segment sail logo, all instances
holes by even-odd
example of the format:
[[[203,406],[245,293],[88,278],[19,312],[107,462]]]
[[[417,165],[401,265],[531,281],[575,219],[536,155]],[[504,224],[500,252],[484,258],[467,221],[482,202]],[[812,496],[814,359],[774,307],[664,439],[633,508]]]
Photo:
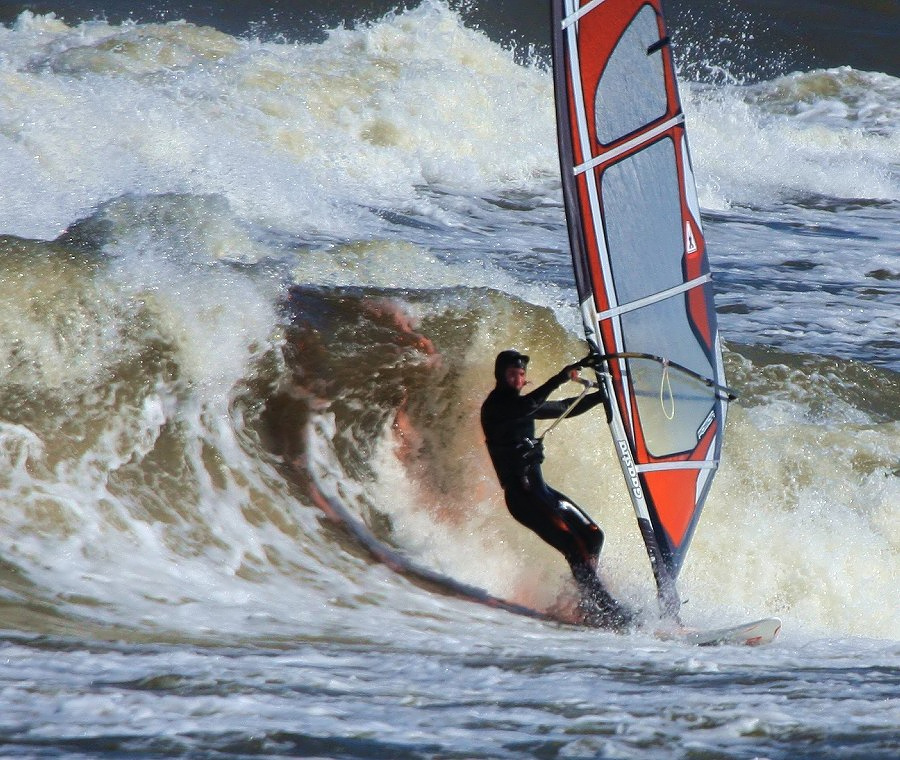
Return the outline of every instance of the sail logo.
[[[704,435],[712,424],[716,416],[714,408],[710,410],[708,415],[700,427],[697,431],[697,440],[701,441]]]
[[[685,245],[687,253],[695,253],[698,249],[697,244],[690,221],[685,220]]]
[[[620,458],[626,472],[630,487],[636,498],[643,500],[643,494],[638,476],[637,470],[634,464],[627,442],[619,439],[618,444],[620,451]]]

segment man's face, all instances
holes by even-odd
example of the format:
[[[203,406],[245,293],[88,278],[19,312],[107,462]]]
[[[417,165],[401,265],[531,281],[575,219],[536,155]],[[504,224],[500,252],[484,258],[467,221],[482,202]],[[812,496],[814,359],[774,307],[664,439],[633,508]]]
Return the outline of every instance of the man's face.
[[[509,386],[518,392],[526,385],[526,371],[524,368],[514,367],[509,367],[505,370],[504,379]]]

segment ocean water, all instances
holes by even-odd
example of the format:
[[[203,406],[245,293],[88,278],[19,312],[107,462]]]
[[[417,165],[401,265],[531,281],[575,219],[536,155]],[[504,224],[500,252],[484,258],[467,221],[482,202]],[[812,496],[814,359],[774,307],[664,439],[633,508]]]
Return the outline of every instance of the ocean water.
[[[652,578],[603,419],[581,418],[561,426],[548,444],[546,476],[595,515],[608,536],[601,567],[612,592],[644,612],[645,628],[623,636],[524,616],[449,594],[440,584],[393,570],[328,514],[347,512],[384,546],[426,570],[509,602],[554,614],[572,598],[566,564],[507,515],[476,422],[498,349],[515,346],[531,354],[535,379],[583,354],[561,201],[543,3],[423,3],[258,4],[67,2],[0,4],[0,689],[0,757],[644,758],[895,758],[900,752],[900,330],[900,81],[895,46],[899,12],[892,2],[670,4],[683,99],[715,283],[728,380],[741,396],[730,410],[723,461],[679,581],[687,624],[706,627],[778,614],[785,629],[767,648],[696,648],[655,639]]]

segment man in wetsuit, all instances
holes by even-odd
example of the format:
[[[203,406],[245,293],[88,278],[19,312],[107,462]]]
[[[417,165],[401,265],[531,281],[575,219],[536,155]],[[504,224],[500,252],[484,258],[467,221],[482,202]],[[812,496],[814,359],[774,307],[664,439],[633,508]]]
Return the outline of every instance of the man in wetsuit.
[[[575,404],[576,398],[548,401],[548,396],[585,366],[585,360],[567,366],[536,389],[525,395],[520,394],[526,383],[526,368],[530,358],[513,349],[499,353],[494,364],[496,384],[481,407],[481,421],[491,459],[504,492],[506,504],[513,517],[563,554],[569,565],[581,593],[579,609],[586,624],[621,629],[629,624],[632,616],[610,596],[595,573],[604,537],[600,528],[566,496],[548,486],[543,479],[540,465],[544,458],[542,443],[535,439],[535,419],[557,419],[574,403],[568,417],[581,414],[606,401],[605,391],[601,390],[585,396]]]

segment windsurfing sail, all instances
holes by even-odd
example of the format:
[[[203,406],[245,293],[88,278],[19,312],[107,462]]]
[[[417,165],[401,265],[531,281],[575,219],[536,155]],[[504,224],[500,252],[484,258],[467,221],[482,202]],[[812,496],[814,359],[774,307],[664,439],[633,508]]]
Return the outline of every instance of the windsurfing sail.
[[[554,78],[562,185],[578,295],[587,341],[602,361],[599,372],[610,398],[612,435],[657,584],[661,606],[666,613],[677,615],[679,602],[675,584],[719,461],[729,390],[725,386],[709,268],[670,43],[665,27],[660,0],[552,0]]]

